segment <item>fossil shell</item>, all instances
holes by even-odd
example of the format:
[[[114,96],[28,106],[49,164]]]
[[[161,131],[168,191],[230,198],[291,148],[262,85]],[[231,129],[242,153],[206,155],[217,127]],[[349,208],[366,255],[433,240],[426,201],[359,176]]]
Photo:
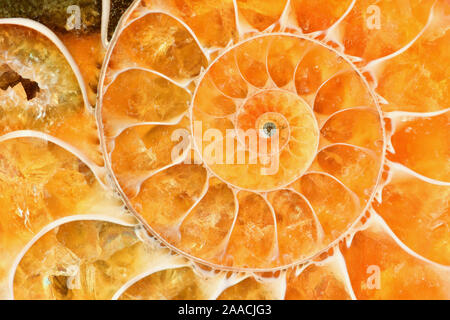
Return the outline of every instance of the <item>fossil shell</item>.
[[[27,19],[29,12],[16,12],[5,4],[0,11],[0,26],[0,299],[450,299],[449,152],[450,5],[444,1],[420,0],[395,1],[273,0],[135,0],[121,16],[129,1],[92,1],[85,1],[90,14],[82,13],[83,31],[63,31],[64,4],[52,6],[59,18],[49,22],[44,13],[35,15],[41,23]]]

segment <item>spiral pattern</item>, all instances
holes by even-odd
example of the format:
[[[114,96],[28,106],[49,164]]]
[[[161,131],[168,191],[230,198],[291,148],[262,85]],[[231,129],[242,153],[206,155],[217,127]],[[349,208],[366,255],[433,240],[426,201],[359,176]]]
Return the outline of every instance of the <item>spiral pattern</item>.
[[[215,59],[207,58],[200,40],[195,41],[190,31],[171,15],[149,11],[124,26],[111,46],[110,60],[105,71],[104,90],[100,107],[105,146],[117,182],[131,206],[151,229],[172,247],[198,260],[220,266],[241,269],[269,269],[301,262],[318,254],[344,235],[363,213],[375,190],[382,166],[384,141],[382,121],[373,92],[354,65],[334,49],[308,37],[284,33],[272,33],[251,37],[223,50]],[[189,133],[184,149],[175,158],[172,151],[178,144],[177,131],[183,129]],[[332,201],[321,201],[331,188],[340,195]],[[267,132],[267,125],[272,126],[273,132]],[[189,89],[195,82],[195,91]]]
[[[450,5],[445,1],[423,0],[392,1],[352,0],[135,0],[112,0],[98,13],[96,0],[82,2],[90,11],[81,15],[82,30],[70,30],[71,24],[62,25],[67,9],[55,4],[55,21],[36,11],[31,15],[48,26],[22,18],[0,19],[0,265],[0,298],[39,299],[450,299],[449,204],[450,187],[449,118]],[[110,32],[121,15],[114,33]]]

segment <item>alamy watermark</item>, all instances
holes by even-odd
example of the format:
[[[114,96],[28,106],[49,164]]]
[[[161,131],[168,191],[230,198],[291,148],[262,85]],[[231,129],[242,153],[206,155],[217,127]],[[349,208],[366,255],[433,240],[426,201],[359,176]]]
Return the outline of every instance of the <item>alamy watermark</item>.
[[[279,131],[274,123],[268,122],[260,129],[249,129],[245,131],[241,129],[227,129],[223,131],[215,128],[209,128],[203,132],[203,125],[202,121],[194,121],[192,134],[188,129],[177,129],[172,133],[171,140],[179,143],[173,148],[171,153],[172,161],[175,161],[191,150],[191,142],[194,138],[196,147],[200,155],[196,152],[193,157],[186,157],[185,164],[200,164],[204,162],[208,165],[220,165],[225,164],[230,165],[234,164],[241,165],[260,165],[260,175],[273,175],[277,173],[279,169]]]
[[[81,29],[81,10],[79,6],[77,5],[71,5],[69,6],[68,6],[66,11],[70,16],[67,18],[66,23],[66,29],[69,30],[77,30]]]
[[[368,265],[366,272],[369,276],[366,283],[368,289],[371,290],[377,289],[378,291],[381,287],[381,270],[379,266],[377,265],[370,265],[369,267]]]
[[[373,29],[380,30],[381,28],[381,10],[379,6],[377,5],[371,5],[367,8],[366,12],[367,16],[366,21],[367,28],[370,30],[375,30]]]

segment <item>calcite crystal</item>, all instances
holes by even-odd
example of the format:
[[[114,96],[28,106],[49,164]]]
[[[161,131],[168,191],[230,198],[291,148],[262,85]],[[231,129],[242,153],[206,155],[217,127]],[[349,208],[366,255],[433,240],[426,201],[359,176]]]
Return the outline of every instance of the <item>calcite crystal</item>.
[[[0,244],[0,298],[5,299],[357,299],[450,299],[449,153],[450,4],[446,1],[422,0],[387,1],[285,0],[82,0],[78,1],[46,1],[43,7],[36,1],[4,1],[0,6]]]

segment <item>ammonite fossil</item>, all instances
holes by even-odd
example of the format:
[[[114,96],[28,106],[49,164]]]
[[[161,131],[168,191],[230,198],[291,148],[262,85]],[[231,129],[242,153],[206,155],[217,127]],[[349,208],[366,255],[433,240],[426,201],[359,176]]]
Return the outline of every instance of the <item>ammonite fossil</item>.
[[[126,9],[127,1],[89,1],[82,30],[63,31],[59,21],[48,22],[45,15],[37,18],[53,30],[14,11],[0,21],[0,253],[0,293],[2,298],[38,299],[450,299],[450,123],[449,119],[450,65],[450,3],[438,0],[381,1],[227,0],[136,0]]]

